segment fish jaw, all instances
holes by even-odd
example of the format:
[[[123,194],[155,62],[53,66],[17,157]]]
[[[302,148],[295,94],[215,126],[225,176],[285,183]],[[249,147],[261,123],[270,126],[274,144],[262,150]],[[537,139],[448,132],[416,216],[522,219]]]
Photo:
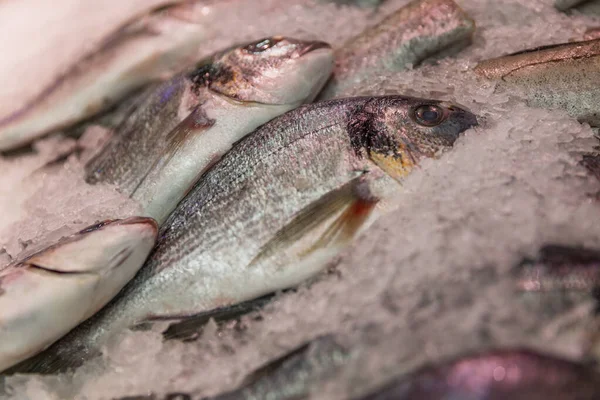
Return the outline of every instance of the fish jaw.
[[[195,83],[208,86],[212,91],[241,102],[250,102],[275,105],[294,104],[301,104],[314,98],[328,79],[333,69],[333,51],[330,45],[324,42],[300,40],[278,36],[268,37],[247,45],[238,47],[217,55],[213,58],[214,74],[208,73],[202,69],[195,71],[190,77]]]
[[[91,230],[83,231],[20,262],[8,266],[0,272],[0,371],[5,369],[41,351],[99,310],[132,278],[142,265],[153,246],[157,236],[157,225],[153,220],[146,218],[131,218],[111,222]]]

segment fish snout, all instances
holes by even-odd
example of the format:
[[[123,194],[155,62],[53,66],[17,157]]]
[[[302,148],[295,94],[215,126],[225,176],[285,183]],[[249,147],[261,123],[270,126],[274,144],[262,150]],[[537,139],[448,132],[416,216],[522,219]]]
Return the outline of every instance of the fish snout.
[[[116,221],[119,225],[134,225],[139,226],[143,228],[149,229],[157,233],[159,228],[156,220],[149,217],[145,217],[136,216],[130,217],[125,219]]]

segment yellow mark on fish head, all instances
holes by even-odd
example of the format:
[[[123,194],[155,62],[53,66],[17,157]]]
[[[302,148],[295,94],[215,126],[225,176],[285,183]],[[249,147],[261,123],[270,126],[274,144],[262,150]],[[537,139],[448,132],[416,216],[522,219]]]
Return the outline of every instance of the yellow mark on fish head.
[[[396,180],[401,181],[409,174],[416,165],[416,161],[405,145],[399,145],[394,154],[378,152],[372,148],[369,152],[369,156],[373,162],[387,174]]]

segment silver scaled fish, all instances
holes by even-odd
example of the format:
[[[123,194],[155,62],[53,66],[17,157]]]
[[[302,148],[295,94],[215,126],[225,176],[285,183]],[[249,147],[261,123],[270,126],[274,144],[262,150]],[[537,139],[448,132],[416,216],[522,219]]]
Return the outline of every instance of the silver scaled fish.
[[[41,351],[79,324],[90,317],[111,300],[135,274],[143,264],[156,240],[158,228],[156,222],[148,218],[134,217],[129,219],[106,221],[87,228],[43,250],[0,269],[0,371],[5,369]]]
[[[594,127],[600,126],[600,87],[597,83],[600,79],[600,40],[591,40],[540,47],[481,62],[473,69],[477,74],[487,79],[497,81],[497,89],[509,89],[524,95],[530,106],[554,109],[563,109],[571,116]]]
[[[24,364],[20,370],[47,372],[76,365],[83,358],[94,355],[107,337],[137,323],[161,319],[182,319],[200,312],[237,303],[299,284],[322,271],[329,261],[343,249],[385,209],[385,200],[401,191],[400,182],[425,158],[436,158],[451,147],[461,133],[477,124],[476,116],[459,106],[442,101],[415,98],[396,95],[333,100],[301,106],[262,126],[239,143],[205,174],[172,214],[161,229],[157,246],[145,265],[115,301],[86,324],[79,327],[37,359]]]
[[[112,142],[86,165],[86,180],[90,183],[106,182],[117,185],[121,192],[141,202],[145,215],[155,218],[161,224],[202,174],[244,136],[271,119],[313,99],[327,81],[333,66],[333,52],[327,43],[312,41],[303,41],[280,37],[272,37],[222,52],[193,70],[182,73],[161,85],[126,121]]]
[[[456,52],[470,43],[475,29],[475,21],[452,0],[415,0],[392,14],[375,26],[366,30],[335,51],[336,64],[333,77],[319,98],[324,99],[342,97],[355,87],[368,84],[369,80],[385,71],[401,71],[416,66],[432,56],[439,56]]]
[[[0,118],[0,151],[10,150],[27,144],[46,133],[67,127],[92,116],[112,106],[129,94],[151,82],[163,79],[170,76],[196,60],[199,46],[208,36],[203,25],[200,21],[189,22],[179,10],[184,4],[160,9],[143,16],[125,25],[107,37],[97,49],[89,54],[43,90],[31,101],[20,109],[7,116]]]

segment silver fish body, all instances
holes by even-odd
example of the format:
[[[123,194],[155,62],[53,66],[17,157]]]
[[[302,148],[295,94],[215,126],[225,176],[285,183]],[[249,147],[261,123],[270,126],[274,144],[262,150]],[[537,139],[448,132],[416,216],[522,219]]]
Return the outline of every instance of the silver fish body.
[[[68,70],[23,107],[7,116],[0,117],[0,151],[13,149],[24,145],[49,132],[68,127],[80,121],[90,117],[113,105],[126,96],[148,83],[166,78],[195,61],[200,45],[208,36],[200,21],[190,22],[180,16],[177,9],[183,6],[176,5],[169,8],[150,13],[122,27],[105,39],[99,47]]]
[[[600,78],[600,39],[589,41],[569,43],[541,47],[481,62],[475,67],[474,71],[484,78],[497,81],[498,89],[511,90],[523,93],[529,105],[537,107],[565,110],[568,114],[595,127],[600,126],[600,88],[597,84]]]
[[[150,252],[156,239],[158,227],[152,219],[135,217],[124,220],[108,221],[88,228],[24,259],[0,269],[0,371],[9,367],[41,351],[83,321],[90,317],[112,299],[135,274],[142,265]]]
[[[114,139],[105,149],[86,165],[86,180],[90,183],[106,182],[117,185],[122,192],[141,202],[145,215],[153,217],[161,224],[207,168],[229,150],[234,143],[265,122],[314,98],[331,74],[333,61],[331,48],[326,43],[304,41],[275,37],[231,49],[217,55],[207,63],[191,71],[183,73],[164,83],[129,117]]]
[[[415,0],[400,9],[375,26],[366,30],[337,50],[335,55],[336,61],[333,78],[320,96],[321,99],[341,97],[356,86],[367,85],[370,79],[386,71],[400,71],[419,64],[428,58],[448,49],[459,50],[470,42],[475,29],[475,21],[452,0]]]
[[[335,100],[302,106],[262,126],[239,143],[205,174],[163,225],[156,248],[146,265],[115,301],[87,324],[81,326],[48,351],[46,358],[27,366],[28,370],[47,371],[49,366],[69,365],[84,353],[91,354],[113,333],[145,320],[186,317],[200,312],[258,297],[264,294],[296,285],[322,271],[325,265],[377,216],[383,198],[398,193],[402,179],[425,157],[433,158],[452,146],[458,135],[478,122],[473,114],[449,103],[401,96],[384,96]]]
[[[450,399],[473,400],[563,400],[571,399],[588,400],[600,398],[600,375],[592,366],[581,364],[554,356],[523,349],[507,349],[487,352],[459,358],[451,361],[425,367],[386,386],[376,392],[360,398],[360,400],[404,400],[413,399],[446,400]]]

